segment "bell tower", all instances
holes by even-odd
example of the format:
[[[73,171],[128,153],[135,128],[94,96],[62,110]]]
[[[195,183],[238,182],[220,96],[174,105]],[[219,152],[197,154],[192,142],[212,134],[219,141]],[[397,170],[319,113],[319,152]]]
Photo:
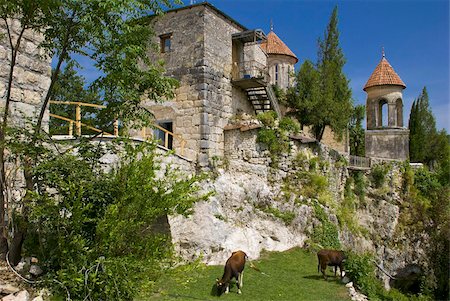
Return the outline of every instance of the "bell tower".
[[[382,53],[382,58],[365,85],[363,89],[367,94],[366,107],[366,114],[367,118],[366,122],[365,151],[367,157],[371,157],[400,160],[405,160],[409,159],[409,130],[404,127],[403,122],[403,97],[402,92],[407,87],[394,70],[385,57],[384,49]]]

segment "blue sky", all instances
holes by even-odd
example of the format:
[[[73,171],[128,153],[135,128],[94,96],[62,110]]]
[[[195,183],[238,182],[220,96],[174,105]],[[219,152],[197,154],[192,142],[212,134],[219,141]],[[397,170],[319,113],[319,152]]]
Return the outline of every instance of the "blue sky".
[[[255,0],[210,0],[209,2],[249,29],[261,28],[267,34],[270,30],[270,20],[273,19],[274,31],[298,57],[300,61],[296,66],[297,71],[305,58],[315,62],[317,57],[317,39],[323,36],[334,6],[338,4],[340,43],[347,61],[344,70],[350,82],[355,103],[365,103],[366,95],[362,88],[381,59],[381,48],[385,48],[386,57],[397,73],[408,87],[404,90],[404,118],[406,127],[413,100],[418,96],[425,85],[429,93],[432,110],[436,118],[438,129],[445,128],[449,131],[450,127],[449,66],[449,0],[409,0],[383,1],[379,0],[365,1],[351,1]]]
[[[356,0],[337,1],[315,0],[209,0],[210,3],[249,29],[261,28],[267,34],[270,30],[270,22],[273,21],[274,31],[298,57],[300,61],[296,66],[297,71],[304,59],[317,60],[317,39],[323,36],[333,8],[338,5],[340,43],[347,61],[344,71],[350,81],[354,99],[356,104],[365,104],[366,95],[362,88],[381,59],[381,50],[383,46],[387,59],[407,86],[403,93],[404,115],[405,127],[407,124],[412,103],[426,85],[430,98],[430,103],[437,122],[437,129],[445,128],[450,133],[449,59],[449,0],[372,0],[368,1]],[[80,72],[91,82],[98,74],[87,59],[81,58],[80,63],[86,68]],[[188,6],[192,0],[184,0]]]

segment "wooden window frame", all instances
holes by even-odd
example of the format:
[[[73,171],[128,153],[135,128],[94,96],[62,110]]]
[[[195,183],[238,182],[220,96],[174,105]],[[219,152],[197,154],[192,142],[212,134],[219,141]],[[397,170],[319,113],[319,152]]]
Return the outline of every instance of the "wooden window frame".
[[[160,38],[160,47],[161,53],[166,53],[171,51],[172,49],[172,33],[167,33],[159,36]],[[170,43],[168,48],[166,51],[166,41],[170,41],[168,42]]]

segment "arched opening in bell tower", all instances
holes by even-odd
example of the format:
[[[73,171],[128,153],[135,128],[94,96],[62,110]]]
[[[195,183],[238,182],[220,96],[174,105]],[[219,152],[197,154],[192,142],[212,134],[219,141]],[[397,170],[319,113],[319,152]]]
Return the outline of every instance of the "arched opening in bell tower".
[[[386,99],[381,99],[378,104],[378,109],[377,127],[387,127],[388,125],[388,103]]]
[[[396,101],[395,105],[396,115],[396,126],[401,127],[403,127],[403,110],[402,99],[400,98],[399,97]]]

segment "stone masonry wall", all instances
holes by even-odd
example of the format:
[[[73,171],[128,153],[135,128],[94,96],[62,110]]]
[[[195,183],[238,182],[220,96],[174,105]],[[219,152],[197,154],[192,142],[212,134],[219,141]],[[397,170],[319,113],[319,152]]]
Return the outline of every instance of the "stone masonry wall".
[[[208,7],[205,16],[205,75],[204,80],[206,97],[203,115],[204,127],[201,149],[202,154],[210,158],[214,156],[223,156],[224,146],[224,129],[233,113],[232,109],[233,93],[234,92],[231,81],[232,61],[232,34],[243,30],[242,28],[218,15],[215,11]],[[206,164],[206,158],[201,158],[200,164]]]
[[[10,121],[14,124],[20,126],[24,126],[27,118],[35,121],[39,114],[42,104],[43,98],[50,84],[51,69],[50,65],[51,59],[38,45],[43,41],[43,37],[40,33],[30,30],[26,30],[23,35],[13,75],[13,82],[10,107]],[[0,104],[3,110],[5,103],[11,59],[11,49],[4,20],[0,20]],[[21,28],[20,21],[8,19],[8,24],[12,32],[13,44],[15,44]],[[48,127],[48,113],[44,118],[44,128]]]
[[[161,105],[147,103],[148,107],[154,112],[156,117],[163,116],[164,119],[172,119],[174,133],[183,137],[187,141],[185,156],[198,162],[201,167],[207,166],[211,157],[223,154],[223,129],[233,114],[233,108],[247,110],[246,106],[232,105],[233,91],[231,83],[232,49],[231,34],[242,30],[242,28],[225,18],[207,5],[199,5],[188,8],[169,12],[164,16],[155,18],[152,24],[156,34],[155,43],[159,43],[158,35],[171,34],[171,51],[157,55],[149,54],[156,59],[163,59],[166,64],[167,75],[176,77],[180,82],[180,86],[176,91],[176,99]],[[170,106],[173,110],[173,116],[170,118],[170,114],[160,112],[163,106]],[[238,98],[242,99],[241,92],[237,91]]]
[[[171,76],[179,80],[180,84],[179,88],[175,90],[176,95],[174,99],[161,104],[156,105],[148,102],[144,103],[154,113],[157,120],[173,121],[173,132],[187,141],[185,148],[185,156],[193,160],[197,159],[200,142],[200,122],[203,103],[200,93],[201,89],[201,81],[200,76],[203,72],[204,58],[204,24],[203,19],[204,11],[201,6],[195,8],[168,13],[160,17],[155,17],[150,24],[155,32],[155,37],[152,41],[155,45],[159,45],[160,41],[159,35],[171,33],[171,51],[164,53],[157,53],[150,47],[149,54],[154,61],[161,60],[165,61],[166,75]],[[174,147],[178,152],[179,142],[175,140]]]

